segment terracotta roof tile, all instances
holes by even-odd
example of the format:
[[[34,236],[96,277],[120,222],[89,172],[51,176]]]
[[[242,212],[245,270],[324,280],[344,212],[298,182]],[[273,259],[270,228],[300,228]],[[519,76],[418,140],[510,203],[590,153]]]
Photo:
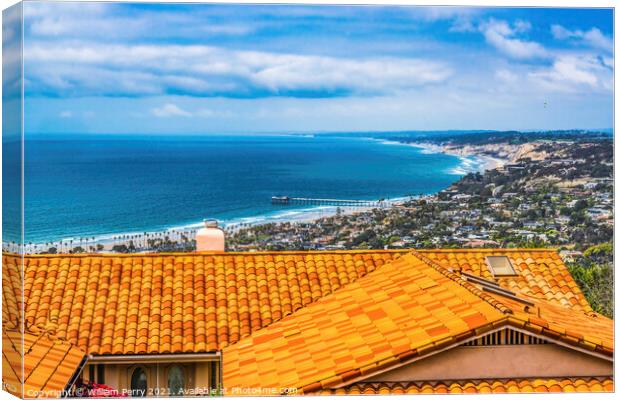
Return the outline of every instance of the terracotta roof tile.
[[[38,397],[59,398],[85,357],[85,353],[70,343],[60,340],[45,332],[33,328],[22,334],[19,330],[11,329],[3,329],[2,341],[3,345],[3,380],[6,390],[18,397],[22,397],[22,389],[24,397],[31,398]]]
[[[608,354],[613,352],[613,321],[600,315],[564,307],[550,301],[527,297],[526,303],[514,296],[506,296],[484,291],[481,285],[472,283],[455,273],[449,271],[424,255],[414,251],[367,275],[278,322],[223,350],[224,386],[230,389],[296,387],[304,392],[337,386],[426,354],[502,326],[515,325],[531,331],[583,349]],[[318,346],[314,345],[313,331],[322,333]],[[579,337],[568,333],[569,328],[581,333]]]
[[[517,276],[500,277],[495,280],[503,287],[509,290],[540,298],[559,305],[588,312],[593,311],[556,251],[543,249],[445,249],[443,250],[420,250],[419,253],[447,268],[458,268],[465,272],[473,274],[490,280],[494,280],[493,276],[486,263],[486,256],[507,256],[518,273]]]
[[[612,353],[614,348],[614,321],[604,316],[593,312],[587,313],[568,309],[550,302],[523,295],[519,296],[534,305],[526,306],[518,301],[498,295],[492,295],[514,310],[509,323],[556,340],[565,341],[570,344],[577,345],[586,349],[605,353],[605,349]]]
[[[22,263],[20,257],[16,256],[8,256],[3,254],[2,271],[2,323],[4,329],[11,328],[17,328],[23,321],[22,309],[23,305]]]
[[[468,283],[456,281],[414,255],[410,254],[401,257],[391,263],[284,319],[223,350],[223,368],[224,386],[229,389],[255,387],[279,388],[294,387],[307,391],[317,387],[330,387],[402,362],[407,357],[425,354],[453,342],[454,336],[472,329],[464,318],[474,314],[479,322],[476,327],[504,319],[505,313],[467,288]],[[442,301],[429,294],[430,289],[450,305],[461,304],[460,311],[454,312]],[[314,346],[313,332],[319,332],[319,342]],[[348,319],[346,324],[337,324],[341,319]],[[297,332],[291,337],[288,332]]]
[[[205,352],[216,351],[286,316],[391,261],[403,253],[392,251],[352,251],[348,252],[305,252],[205,254],[195,253],[136,255],[57,255],[25,257],[24,291],[25,305],[25,320],[28,325],[46,327],[53,320],[58,335],[87,350],[88,354],[119,354]],[[4,254],[3,259],[3,320],[18,321],[21,301],[20,257]]]
[[[236,342],[353,282],[403,255],[406,251],[372,251],[228,253],[221,254],[197,253],[117,255],[50,255],[25,257],[24,296],[26,301],[24,321],[30,326],[47,327],[52,321],[58,335],[92,354],[126,354],[215,351]],[[521,271],[527,271],[520,278],[499,278],[499,283],[509,289],[541,298],[562,306],[589,310],[581,293],[554,251],[503,250],[450,250],[420,251],[420,255],[449,268],[460,269],[489,278],[484,259],[486,255],[508,255]],[[455,323],[476,326],[481,323],[480,315],[430,279],[420,281],[427,314],[441,312],[463,314],[463,321],[448,321],[439,326],[423,319],[419,323],[433,335],[456,329]],[[20,258],[3,254],[3,321],[18,321],[21,304]],[[395,298],[407,297],[396,281],[389,290]],[[416,312],[416,302],[403,298],[403,305]],[[538,294],[540,287],[550,288],[548,292]],[[496,301],[501,309],[501,303],[489,296],[489,303]],[[373,313],[380,314],[382,310],[374,308]],[[373,302],[381,300],[373,298],[366,301]]]
[[[388,394],[424,394],[489,393],[516,393],[539,392],[614,392],[613,377],[561,378],[542,378],[462,381],[452,382],[432,382],[358,383],[338,389],[325,389],[318,392],[312,392],[313,395],[348,395],[363,394],[367,395]]]

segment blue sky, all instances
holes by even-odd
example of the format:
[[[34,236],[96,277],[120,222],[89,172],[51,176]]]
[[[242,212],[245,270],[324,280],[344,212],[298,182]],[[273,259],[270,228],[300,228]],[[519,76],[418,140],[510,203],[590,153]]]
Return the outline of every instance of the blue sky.
[[[613,11],[598,9],[306,6],[82,3],[28,2],[24,4],[25,122],[26,132],[109,133],[238,133],[266,132],[479,129],[525,129],[611,128],[613,121]]]

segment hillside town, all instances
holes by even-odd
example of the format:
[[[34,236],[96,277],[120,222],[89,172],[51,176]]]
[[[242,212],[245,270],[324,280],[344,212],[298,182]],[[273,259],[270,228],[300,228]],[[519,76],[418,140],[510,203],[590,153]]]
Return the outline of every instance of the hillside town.
[[[527,141],[521,132],[498,137],[493,135],[437,139],[433,142],[415,143],[404,137],[388,138],[405,144],[432,146],[437,151],[463,156],[491,158],[502,162],[483,172],[469,173],[437,194],[416,196],[383,208],[344,207],[331,216],[303,222],[283,222],[257,225],[243,224],[225,227],[227,251],[392,249],[469,248],[556,248],[596,310],[608,315],[613,314],[613,143],[609,136],[572,134],[556,137],[557,133],[535,136]],[[71,239],[53,243],[24,245],[26,253],[123,253],[195,251],[195,229],[140,233],[117,236],[102,244],[94,238]],[[5,250],[13,251],[17,244],[4,244]]]
[[[610,241],[613,234],[613,212],[612,147],[609,141],[585,142],[544,142],[536,142],[528,153],[499,168],[481,173],[470,173],[438,194],[422,196],[387,209],[376,209],[334,216],[307,223],[280,223],[249,227],[233,234],[228,241],[229,249],[235,251],[260,250],[389,248],[480,247],[531,247],[550,246],[563,248],[562,254],[569,258],[577,256],[591,245]]]
[[[613,146],[611,140],[598,138],[591,140],[539,140],[519,145],[505,144],[514,156],[501,167],[480,173],[470,173],[436,195],[421,196],[390,208],[367,210],[352,214],[334,216],[309,223],[281,223],[250,227],[235,232],[226,242],[230,251],[267,250],[328,250],[398,248],[474,248],[479,247],[524,248],[557,248],[594,309],[607,315],[613,315]],[[480,155],[505,156],[496,152],[497,144],[472,146]],[[446,145],[446,151],[453,151],[452,145]]]

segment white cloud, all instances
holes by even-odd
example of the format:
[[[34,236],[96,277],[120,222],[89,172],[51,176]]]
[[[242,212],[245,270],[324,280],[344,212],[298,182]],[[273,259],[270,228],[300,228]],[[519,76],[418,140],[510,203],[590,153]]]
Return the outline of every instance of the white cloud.
[[[476,28],[473,19],[480,12],[477,9],[469,7],[436,6],[434,7],[416,7],[412,9],[415,18],[430,22],[441,21],[452,21],[449,32],[475,32]]]
[[[522,33],[530,29],[531,25],[527,22],[523,21],[517,21],[512,27],[505,21],[492,19],[487,22],[480,25],[480,29],[484,36],[487,42],[509,57],[517,59],[530,59],[547,57],[548,53],[543,46],[536,42],[524,40],[517,37],[517,34]]]
[[[172,103],[168,103],[160,107],[152,109],[151,111],[154,116],[162,118],[171,117],[190,117],[193,115],[187,111],[182,109],[176,105]]]
[[[196,37],[202,35],[242,35],[254,31],[255,27],[247,25],[230,23],[223,24],[212,22],[210,12],[198,12],[186,13],[167,11],[135,13],[126,15],[116,12],[116,5],[101,3],[57,3],[31,2],[24,5],[25,29],[30,35],[47,39],[51,37],[61,38],[63,37],[72,38],[78,31],[81,38],[91,38],[98,41],[101,37],[109,38],[133,38],[145,35],[152,37],[168,37],[187,36]]]
[[[473,8],[465,7],[443,6],[427,6],[425,7],[415,7],[410,9],[415,16],[427,21],[451,20],[463,17],[470,17],[476,14],[477,10]],[[407,9],[404,7],[403,11]]]
[[[613,71],[599,58],[592,55],[581,55],[566,55],[560,56],[554,61],[552,66],[529,73],[529,78],[534,82],[541,85],[547,89],[566,92],[575,92],[585,87],[591,90],[606,91],[612,90]]]
[[[449,32],[475,32],[476,30],[475,25],[470,18],[466,17],[457,17],[449,28]]]
[[[556,39],[563,40],[572,39],[578,42],[594,48],[597,48],[609,52],[613,52],[613,40],[602,33],[598,28],[594,27],[587,31],[577,30],[572,31],[560,25],[556,24],[557,25],[552,25],[551,30],[552,34]]]
[[[72,118],[73,114],[71,111],[65,110],[59,113],[60,118]]]
[[[613,51],[613,43],[612,39],[605,36],[600,30],[596,28],[592,28],[592,29],[588,31],[584,34],[584,38],[585,42],[590,44],[594,47],[602,49],[611,52]]]
[[[408,89],[445,81],[452,73],[452,69],[443,62],[422,59],[402,58],[377,58],[359,59],[232,50],[202,45],[123,45],[80,43],[65,43],[51,44],[34,43],[27,47],[25,57],[30,66],[29,70],[30,90],[43,92],[47,90],[75,96],[124,94],[129,95],[143,95],[171,93],[205,96],[247,97],[280,95],[327,96],[350,94],[372,95]]]
[[[573,32],[568,30],[562,26],[560,25],[555,24],[551,26],[551,32],[554,38],[562,40],[570,38],[574,36]]]
[[[517,33],[523,33],[529,31],[532,27],[530,22],[522,20],[516,20],[513,25],[514,25],[514,31]]]

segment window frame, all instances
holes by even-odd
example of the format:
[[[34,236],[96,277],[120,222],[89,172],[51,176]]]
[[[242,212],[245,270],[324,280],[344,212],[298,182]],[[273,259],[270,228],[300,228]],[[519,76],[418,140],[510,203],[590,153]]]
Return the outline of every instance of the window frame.
[[[142,365],[137,365],[130,369],[129,378],[129,388],[131,397],[147,397],[149,394],[149,370],[146,366]],[[144,394],[140,396],[134,395],[133,382],[133,377],[137,370],[141,369],[145,376],[146,386],[144,390]]]
[[[186,369],[183,365],[178,363],[174,363],[169,365],[166,369],[165,379],[166,383],[166,388],[168,392],[168,396],[173,397],[179,397],[184,396],[179,394],[173,394],[170,385],[170,373],[172,369],[176,367],[181,372],[182,389],[186,391],[187,385],[187,373]]]

